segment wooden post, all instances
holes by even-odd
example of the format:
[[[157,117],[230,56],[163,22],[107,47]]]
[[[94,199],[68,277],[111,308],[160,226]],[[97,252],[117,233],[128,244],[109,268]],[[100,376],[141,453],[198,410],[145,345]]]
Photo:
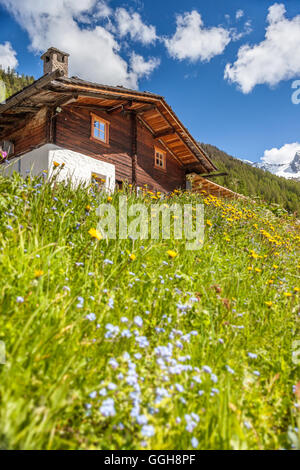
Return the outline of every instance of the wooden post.
[[[137,168],[137,117],[136,112],[131,112],[131,148],[132,168],[132,182],[133,186],[136,186],[137,182],[137,176],[136,172]]]
[[[46,125],[46,138],[48,143],[52,143],[54,144],[56,140],[56,119],[55,110],[52,106],[51,108],[49,108],[47,112]]]

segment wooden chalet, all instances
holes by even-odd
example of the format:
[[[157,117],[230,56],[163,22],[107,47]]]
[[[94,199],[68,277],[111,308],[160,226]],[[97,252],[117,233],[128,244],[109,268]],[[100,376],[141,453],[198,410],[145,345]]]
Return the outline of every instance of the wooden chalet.
[[[208,192],[214,189],[223,197],[234,197],[234,193],[204,179],[217,173],[217,169],[201,147],[191,135],[162,96],[151,93],[130,90],[121,86],[117,87],[95,84],[76,77],[68,78],[68,65],[69,55],[51,47],[42,57],[44,64],[44,76],[8,99],[6,103],[0,105],[0,147],[8,152],[8,171],[17,171],[24,176],[29,172],[37,174],[44,170],[50,171],[54,162],[63,163],[62,178],[71,177],[75,180],[89,182],[94,177],[105,181],[107,188],[113,190],[116,185],[121,185],[124,180],[138,187],[147,185],[149,189],[165,192],[169,192],[179,188],[187,188],[201,190],[203,183]],[[192,174],[196,182],[190,183]]]

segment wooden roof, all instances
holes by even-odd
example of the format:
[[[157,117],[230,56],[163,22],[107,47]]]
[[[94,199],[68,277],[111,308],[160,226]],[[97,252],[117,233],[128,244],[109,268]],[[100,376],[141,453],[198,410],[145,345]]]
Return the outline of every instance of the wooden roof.
[[[62,76],[61,71],[57,70],[55,72],[45,75],[35,82],[9,98],[5,104],[0,105],[0,139],[4,137],[15,128],[16,123],[26,121],[45,106],[55,108],[69,105],[83,107],[98,108],[110,114],[122,112],[135,112],[139,121],[146,127],[186,170],[201,173],[211,173],[218,170],[201,147],[191,135],[162,96],[147,92],[134,91],[123,87],[115,87],[98,84],[82,80],[76,77],[69,78]]]
[[[192,184],[192,191],[200,193],[204,191],[214,196],[219,197],[234,199],[246,199],[246,197],[238,193],[236,193],[224,187],[206,179],[196,174],[189,174]]]

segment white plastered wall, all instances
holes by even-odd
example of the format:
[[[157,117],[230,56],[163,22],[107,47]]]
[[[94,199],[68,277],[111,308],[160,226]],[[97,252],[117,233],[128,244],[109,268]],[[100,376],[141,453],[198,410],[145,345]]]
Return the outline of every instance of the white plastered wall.
[[[16,171],[25,177],[29,174],[36,176],[47,170],[50,177],[54,170],[54,162],[65,166],[54,171],[58,172],[57,180],[60,181],[71,179],[74,185],[83,184],[90,184],[93,173],[106,178],[106,190],[113,191],[115,187],[115,166],[111,164],[95,159],[86,155],[50,144],[47,144],[26,154],[21,157],[17,158],[7,165],[2,167],[4,174],[9,175]]]

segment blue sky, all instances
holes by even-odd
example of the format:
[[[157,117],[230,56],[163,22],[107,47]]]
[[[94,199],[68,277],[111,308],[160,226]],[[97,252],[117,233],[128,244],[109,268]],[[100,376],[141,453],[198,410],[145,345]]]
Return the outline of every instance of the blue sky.
[[[236,157],[256,161],[263,157],[278,161],[291,159],[300,141],[300,106],[292,103],[292,83],[300,77],[300,0],[275,1],[259,0],[244,1],[238,0],[185,1],[167,0],[159,2],[134,0],[125,2],[117,0],[54,0],[50,3],[39,0],[0,0],[0,63],[15,65],[18,72],[33,75],[37,78],[42,75],[42,64],[39,58],[41,53],[52,45],[70,52],[71,73],[102,83],[121,84],[162,94],[194,136],[200,141],[213,144]],[[223,75],[227,66],[227,79]],[[264,152],[274,148],[273,152]]]

